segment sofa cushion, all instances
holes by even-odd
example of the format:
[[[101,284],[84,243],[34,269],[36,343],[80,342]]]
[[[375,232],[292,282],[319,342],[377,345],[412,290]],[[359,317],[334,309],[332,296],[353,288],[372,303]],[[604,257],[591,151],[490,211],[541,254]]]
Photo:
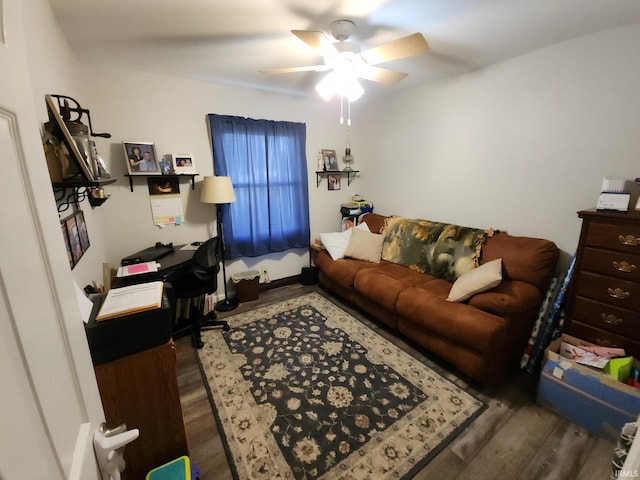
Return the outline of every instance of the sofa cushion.
[[[354,278],[359,271],[364,268],[370,268],[376,265],[369,262],[352,259],[340,259],[336,261],[332,260],[327,251],[320,251],[316,257],[315,262],[319,269],[341,287],[348,290],[353,288],[354,284]]]
[[[469,346],[480,352],[489,353],[492,347],[501,343],[499,337],[505,335],[506,325],[505,318],[480,310],[465,303],[454,303],[446,301],[446,282],[442,280],[435,281],[409,288],[403,290],[398,297],[396,305],[396,310],[399,315],[399,324],[403,317],[415,324],[461,344]],[[439,288],[434,288],[439,284]]]
[[[480,255],[480,250],[487,237],[491,232],[483,230],[438,222],[416,219],[409,219],[401,217],[388,217],[384,229],[385,238],[382,255],[383,259],[406,266],[451,282],[455,281],[458,277],[474,268]]]
[[[403,266],[389,262],[383,261],[379,264],[369,264],[376,265],[372,268],[362,269],[356,273],[354,281],[354,288],[359,294],[368,298],[374,303],[381,305],[390,310],[395,309],[396,300],[399,294],[408,287],[434,279],[434,277],[414,271]]]
[[[448,295],[447,301],[452,302],[461,302],[470,298],[475,294],[489,290],[500,284],[502,280],[502,260],[498,258],[482,265],[460,276],[454,283]]]
[[[382,233],[385,223],[387,216],[382,215],[374,213],[366,213],[360,216],[360,220],[362,223],[366,223],[372,233]]]
[[[468,304],[482,310],[504,316],[517,316],[529,310],[538,308],[542,302],[543,294],[535,285],[517,280],[511,281],[504,281],[490,291],[479,293],[469,299]]]
[[[536,285],[541,291],[545,292],[554,273],[559,255],[559,250],[555,243],[544,239],[513,236],[500,232],[487,239],[486,243],[482,248],[481,259],[483,263],[502,257],[504,280],[517,280],[526,282]]]
[[[320,238],[323,246],[326,248],[332,259],[337,260],[343,258],[350,241],[353,229],[351,227],[350,229],[340,232],[321,233]],[[363,223],[354,228],[359,230],[368,232],[369,229],[366,223]]]
[[[348,246],[344,254],[344,256],[375,263],[379,263],[381,259],[381,255],[383,242],[383,235],[360,230],[354,228]]]

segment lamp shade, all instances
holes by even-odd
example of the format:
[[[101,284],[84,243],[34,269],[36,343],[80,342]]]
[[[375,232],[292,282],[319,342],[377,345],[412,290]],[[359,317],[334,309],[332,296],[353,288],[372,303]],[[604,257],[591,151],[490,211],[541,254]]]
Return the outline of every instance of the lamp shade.
[[[236,201],[236,199],[232,183],[230,177],[226,176],[206,176],[203,180],[203,184],[201,192],[200,201],[203,203],[210,203],[217,204],[232,203]]]

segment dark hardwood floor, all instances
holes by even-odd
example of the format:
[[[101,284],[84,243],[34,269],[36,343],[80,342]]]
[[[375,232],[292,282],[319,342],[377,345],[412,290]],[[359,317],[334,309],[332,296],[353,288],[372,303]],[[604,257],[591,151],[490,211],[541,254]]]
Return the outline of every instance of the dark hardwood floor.
[[[314,286],[303,286],[298,284],[262,291],[259,299],[242,304],[233,312],[218,314],[220,318],[313,291],[321,291],[344,309],[404,349],[414,352],[415,356],[434,366],[439,373],[460,386],[473,389],[490,407],[414,477],[418,479],[531,480],[609,480],[611,473],[611,461],[614,445],[571,423],[535,402],[536,377],[523,372],[498,388],[477,389],[467,384],[435,359],[415,349],[405,341],[374,323],[336,297]],[[202,480],[224,480],[233,478],[216,423],[196,360],[195,354],[187,337],[176,340],[178,382],[191,458],[199,467]]]

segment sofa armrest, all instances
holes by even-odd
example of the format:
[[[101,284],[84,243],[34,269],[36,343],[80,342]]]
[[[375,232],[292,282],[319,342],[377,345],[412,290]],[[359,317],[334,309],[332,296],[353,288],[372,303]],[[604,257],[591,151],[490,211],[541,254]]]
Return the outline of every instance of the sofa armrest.
[[[503,281],[500,285],[489,291],[480,293],[475,295],[468,301],[469,305],[473,306],[481,310],[496,314],[502,316],[513,316],[536,307],[541,304],[543,295],[539,288],[529,283],[521,281],[514,280],[512,281]]]

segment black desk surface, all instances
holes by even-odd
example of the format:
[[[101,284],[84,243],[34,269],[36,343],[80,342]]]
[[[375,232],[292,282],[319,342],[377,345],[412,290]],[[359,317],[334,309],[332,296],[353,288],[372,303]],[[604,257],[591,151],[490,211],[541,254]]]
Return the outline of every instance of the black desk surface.
[[[196,248],[182,250],[183,245],[174,246],[174,250],[156,261],[160,265],[157,272],[154,272],[117,278],[117,283],[121,286],[131,285],[137,283],[143,283],[151,281],[171,281],[172,278],[176,278],[183,269],[188,267],[189,263],[196,251]]]

